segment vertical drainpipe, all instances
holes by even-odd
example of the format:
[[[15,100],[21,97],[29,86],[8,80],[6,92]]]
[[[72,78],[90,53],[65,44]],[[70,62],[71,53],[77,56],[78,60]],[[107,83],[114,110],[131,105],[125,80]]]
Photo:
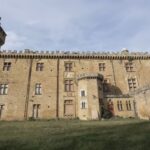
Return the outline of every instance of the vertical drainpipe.
[[[113,76],[114,80],[114,84],[116,87],[116,80],[114,68],[113,60],[111,59],[110,61],[112,65]],[[114,92],[115,92],[116,95],[116,88]]]
[[[135,98],[135,90],[134,92],[133,99],[134,97],[133,104],[135,117],[138,117],[137,108],[137,104]]]
[[[58,120],[59,116],[59,57],[57,60],[57,85],[56,98],[56,117]]]
[[[26,95],[25,108],[24,117],[26,121],[28,118],[28,109],[29,97],[30,91],[31,77],[32,69],[33,59],[32,58],[28,60],[30,61],[29,64],[29,71],[27,85],[27,91]]]

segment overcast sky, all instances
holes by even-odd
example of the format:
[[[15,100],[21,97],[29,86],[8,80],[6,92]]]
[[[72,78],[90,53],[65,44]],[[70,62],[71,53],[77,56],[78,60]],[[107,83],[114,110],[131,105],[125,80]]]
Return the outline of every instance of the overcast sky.
[[[20,50],[26,49],[41,50],[89,50],[118,51],[123,48],[127,48],[131,51],[138,50],[142,51],[146,51],[150,50],[150,0],[0,0],[0,15],[2,19],[1,23],[7,34],[6,44],[1,49]]]

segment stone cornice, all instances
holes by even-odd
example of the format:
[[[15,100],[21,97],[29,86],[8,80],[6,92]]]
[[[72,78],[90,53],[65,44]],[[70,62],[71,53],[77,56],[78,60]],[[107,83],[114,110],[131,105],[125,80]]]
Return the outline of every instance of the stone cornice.
[[[125,95],[121,94],[123,95],[106,95],[103,97],[108,98],[131,98],[132,96],[128,94],[123,94]]]
[[[96,73],[82,73],[84,74],[80,74],[77,76],[77,80],[88,79],[100,79],[102,82],[103,78],[103,75]]]
[[[110,52],[78,52],[60,51],[50,51],[52,52],[46,51],[33,51],[29,50],[21,51],[9,51],[3,50],[5,51],[0,51],[0,58],[13,58],[30,59],[59,59],[57,58],[64,59],[98,59],[115,60],[128,60],[145,59],[150,59],[150,54],[146,52],[141,52],[129,53],[128,51],[118,52],[114,53],[116,52],[108,53]]]

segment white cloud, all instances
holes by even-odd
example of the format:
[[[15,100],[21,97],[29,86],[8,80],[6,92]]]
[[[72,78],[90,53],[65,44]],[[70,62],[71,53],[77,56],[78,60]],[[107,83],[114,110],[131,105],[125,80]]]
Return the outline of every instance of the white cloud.
[[[17,49],[24,49],[26,48],[37,49],[92,49],[117,50],[126,47],[130,49],[134,49],[138,47],[138,49],[149,49],[150,22],[149,18],[150,10],[150,2],[146,0],[124,0],[120,1],[86,0],[23,0],[0,0],[0,12],[2,19],[2,23],[5,28],[8,35],[7,38],[6,45],[2,48]],[[15,40],[17,42],[12,42]]]
[[[1,48],[6,49],[11,49],[9,50],[14,49],[22,49],[22,46],[23,48],[26,40],[26,38],[24,37],[22,37],[14,32],[15,31],[7,31],[7,35],[5,43],[7,43]]]

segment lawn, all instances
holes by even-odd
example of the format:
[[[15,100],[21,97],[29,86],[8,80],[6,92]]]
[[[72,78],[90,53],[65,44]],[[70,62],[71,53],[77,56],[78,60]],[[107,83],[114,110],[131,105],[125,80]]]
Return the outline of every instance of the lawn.
[[[10,122],[0,121],[0,150],[150,150],[150,121],[146,121],[131,119],[121,120],[116,120],[94,121],[89,121],[67,120],[62,120],[40,121],[36,121]]]

